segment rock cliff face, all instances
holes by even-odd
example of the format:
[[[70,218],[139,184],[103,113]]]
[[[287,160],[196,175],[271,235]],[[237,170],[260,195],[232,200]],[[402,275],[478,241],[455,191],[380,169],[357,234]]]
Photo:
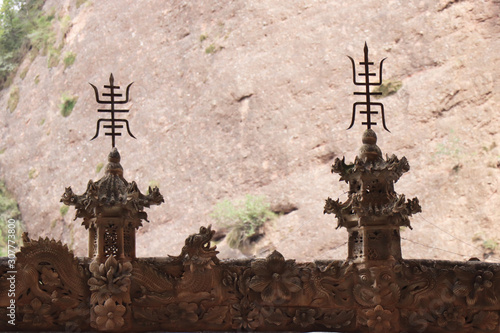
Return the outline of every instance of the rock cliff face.
[[[358,123],[348,132],[355,95],[348,55],[360,62],[365,40],[375,63],[386,57],[384,77],[393,82],[401,81],[402,87],[394,94],[383,99],[390,134],[376,127],[382,152],[407,157],[412,170],[396,184],[397,192],[419,197],[423,213],[412,220],[414,231],[403,231],[402,251],[405,258],[465,259],[482,254],[481,242],[499,239],[500,142],[499,89],[495,83],[500,74],[499,3],[493,0],[433,1],[337,1],[152,1],[115,0],[111,1],[88,1],[77,8],[75,1],[47,1],[45,9],[55,8],[59,17],[70,15],[70,29],[58,38],[65,43],[61,53],[72,51],[77,56],[74,65],[48,68],[46,56],[24,61],[19,72],[28,70],[23,80],[17,75],[12,87],[19,87],[20,100],[14,112],[7,111],[9,88],[1,92],[0,112],[0,175],[18,200],[30,237],[49,236],[70,244],[78,255],[85,255],[87,244],[85,229],[73,220],[74,210],[61,217],[59,198],[69,184],[76,193],[83,193],[89,179],[98,180],[105,170],[95,171],[99,163],[105,163],[112,144],[102,135],[90,143],[99,114],[89,82],[101,88],[112,73],[122,89],[132,81],[129,121],[137,141],[125,135],[117,140],[126,179],[137,182],[143,192],[151,182],[159,185],[166,203],[149,211],[150,223],[138,231],[138,256],[162,256],[179,253],[184,237],[213,222],[209,215],[215,203],[223,198],[240,198],[247,194],[265,194],[273,205],[293,204],[299,209],[278,218],[259,245],[261,255],[275,248],[286,256],[302,260],[346,257],[346,231],[335,230],[336,219],[322,214],[325,198],[345,197],[346,186],[329,172],[334,157],[346,155],[346,160],[353,160],[361,143],[362,126]],[[62,117],[59,106],[62,93],[79,97],[70,116]]]

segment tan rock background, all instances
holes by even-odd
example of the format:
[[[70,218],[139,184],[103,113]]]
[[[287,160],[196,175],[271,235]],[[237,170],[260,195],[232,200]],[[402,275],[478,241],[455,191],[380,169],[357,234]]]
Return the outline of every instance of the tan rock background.
[[[322,214],[325,198],[346,198],[347,185],[329,172],[333,158],[345,155],[348,162],[353,160],[361,143],[363,129],[359,123],[347,132],[355,99],[348,54],[360,62],[365,40],[375,63],[386,57],[383,77],[404,83],[397,93],[381,100],[385,106],[389,134],[376,127],[382,152],[408,158],[412,169],[396,185],[397,192],[419,198],[424,212],[412,219],[414,231],[402,231],[403,257],[463,260],[473,256],[483,258],[483,241],[500,241],[500,167],[500,129],[498,77],[500,73],[499,2],[491,0],[345,1],[135,1],[131,0],[89,1],[77,8],[75,1],[48,1],[44,7],[55,7],[59,16],[70,15],[71,23],[62,52],[73,51],[77,56],[73,66],[47,68],[47,57],[39,56],[31,63],[26,59],[20,69],[29,68],[25,78],[16,77],[13,84],[20,88],[20,101],[14,113],[7,110],[9,89],[0,92],[0,176],[16,197],[30,237],[50,236],[70,244],[78,255],[86,255],[87,233],[73,218],[73,208],[63,217],[60,213],[59,197],[70,184],[76,193],[84,193],[88,179],[98,180],[105,170],[95,173],[98,163],[105,163],[111,144],[103,135],[90,143],[99,114],[89,82],[102,89],[111,72],[122,88],[132,81],[129,121],[137,141],[125,135],[117,140],[127,180],[135,180],[144,192],[149,184],[158,184],[166,203],[149,211],[150,223],[138,231],[138,256],[178,255],[187,235],[196,232],[199,226],[214,223],[209,216],[216,202],[224,198],[237,199],[249,194],[265,194],[273,205],[292,204],[299,208],[277,219],[257,246],[257,256],[277,248],[287,259],[346,258],[346,230],[335,230],[335,217]],[[65,119],[58,109],[63,92],[78,96],[78,101],[70,116]],[[222,256],[238,255],[221,244]]]

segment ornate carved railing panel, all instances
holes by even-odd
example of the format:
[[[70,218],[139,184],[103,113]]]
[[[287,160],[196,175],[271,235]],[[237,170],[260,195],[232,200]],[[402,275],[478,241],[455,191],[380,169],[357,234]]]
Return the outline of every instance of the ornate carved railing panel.
[[[460,262],[422,260],[397,260],[385,265],[355,263],[351,261],[322,261],[303,263],[287,260],[277,251],[264,259],[218,261],[215,248],[210,248],[209,244],[213,231],[202,227],[199,233],[189,237],[180,255],[168,258],[142,258],[121,264],[112,256],[100,264],[87,258],[76,259],[61,243],[46,239],[35,241],[27,239],[17,261],[17,319],[15,328],[2,321],[1,330],[47,330],[52,331],[72,329],[114,331],[226,331],[230,330],[380,332],[497,332],[500,307],[500,265],[474,261]],[[7,290],[5,268],[5,259],[2,263],[2,290]],[[6,316],[5,297],[1,297],[2,315]]]

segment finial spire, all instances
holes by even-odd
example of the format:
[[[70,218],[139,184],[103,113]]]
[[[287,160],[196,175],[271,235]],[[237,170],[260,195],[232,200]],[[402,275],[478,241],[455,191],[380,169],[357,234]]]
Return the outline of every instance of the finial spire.
[[[121,136],[119,129],[123,128],[123,125],[118,123],[125,123],[128,134],[135,139],[135,136],[131,133],[128,120],[122,119],[116,119],[116,113],[128,113],[130,109],[115,109],[115,104],[124,104],[129,102],[129,90],[133,82],[128,85],[126,89],[126,95],[124,100],[116,100],[115,98],[124,96],[123,94],[114,92],[115,90],[119,90],[121,86],[115,86],[113,74],[110,74],[109,81],[109,85],[104,85],[104,89],[110,89],[110,93],[102,93],[102,97],[109,97],[109,100],[100,100],[98,89],[93,84],[89,83],[94,90],[97,103],[110,105],[110,109],[98,109],[98,112],[104,112],[112,114],[110,119],[99,119],[97,123],[96,135],[90,140],[93,140],[98,137],[101,122],[106,123],[102,127],[105,129],[110,129],[110,132],[105,132],[105,136],[111,136],[112,140],[112,148],[115,148],[115,137]]]
[[[373,121],[372,116],[378,114],[378,111],[374,110],[373,107],[379,107],[381,111],[383,128],[387,131],[390,132],[386,126],[384,110],[383,104],[379,102],[372,102],[371,97],[383,94],[380,92],[370,92],[370,86],[380,86],[382,83],[382,69],[385,58],[380,62],[379,75],[377,82],[370,82],[370,76],[376,76],[376,73],[370,73],[370,66],[374,65],[374,63],[369,61],[368,55],[369,51],[366,41],[365,43],[364,50],[364,60],[358,64],[365,68],[363,72],[356,74],[355,62],[352,57],[348,56],[352,63],[353,75],[353,83],[358,86],[364,86],[366,91],[360,92],[354,92],[354,95],[360,95],[365,96],[365,102],[356,102],[353,104],[352,119],[349,129],[354,125],[357,108],[359,106],[365,106],[367,110],[360,110],[359,114],[366,114],[366,121],[362,122],[362,125],[366,125],[367,129],[371,129],[372,126],[377,125],[377,122]],[[361,81],[357,81],[357,76],[363,76],[365,79]]]

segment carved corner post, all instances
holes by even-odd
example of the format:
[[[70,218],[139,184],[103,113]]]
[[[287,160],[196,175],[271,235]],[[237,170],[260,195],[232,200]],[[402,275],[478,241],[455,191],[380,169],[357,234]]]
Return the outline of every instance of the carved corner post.
[[[89,231],[89,256],[92,260],[89,269],[92,275],[88,282],[91,291],[90,302],[91,309],[90,314],[91,326],[95,329],[102,331],[123,331],[131,328],[132,324],[130,288],[132,271],[133,267],[132,263],[135,259],[135,232],[142,224],[142,220],[147,220],[147,215],[143,210],[153,204],[161,204],[164,200],[157,187],[153,189],[149,188],[149,193],[145,196],[139,191],[136,182],[128,183],[123,176],[123,169],[120,163],[120,155],[117,149],[113,148],[108,157],[108,164],[106,168],[105,176],[96,182],[89,181],[86,192],[82,195],[75,195],[69,187],[61,199],[65,204],[74,206],[77,210],[76,217],[83,217],[83,224]]]

